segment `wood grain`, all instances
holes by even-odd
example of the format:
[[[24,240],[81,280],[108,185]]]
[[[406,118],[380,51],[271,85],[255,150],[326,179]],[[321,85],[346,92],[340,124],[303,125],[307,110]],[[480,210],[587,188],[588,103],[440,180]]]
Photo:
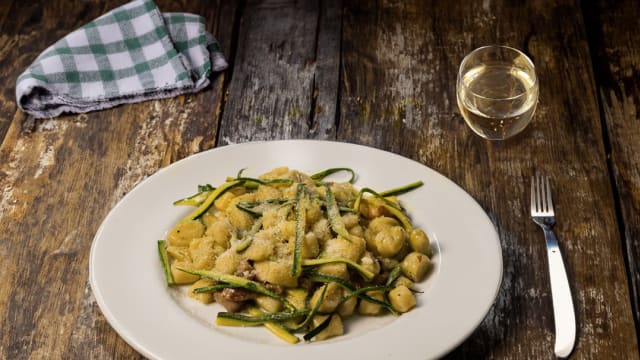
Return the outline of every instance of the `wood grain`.
[[[0,3],[0,28],[5,21],[10,12],[14,2],[13,0],[7,0],[9,1],[4,1]]]
[[[0,340],[0,358],[14,359],[27,358],[135,358],[140,356],[113,331],[100,312],[88,285],[88,258],[91,241],[102,219],[121,197],[140,181],[170,163],[213,146],[217,135],[218,112],[223,96],[224,75],[218,75],[209,89],[197,94],[124,106],[99,112],[34,121],[11,105],[3,108],[11,120],[0,148],[0,257],[9,277],[0,283],[0,326],[3,330]],[[123,2],[79,2],[19,3],[14,10],[23,16],[9,17],[4,29],[12,29],[6,35],[16,46],[10,52],[9,60],[3,61],[2,76],[18,75],[40,51],[60,37]],[[186,3],[172,9],[197,13],[206,17],[211,30],[224,29],[216,35],[228,54],[231,38],[236,5],[199,1]]]
[[[576,10],[580,4],[569,1],[533,1],[524,6],[505,1],[465,3],[463,7],[441,2],[397,1],[367,2],[345,2],[340,127],[337,134],[340,140],[359,142],[403,154],[434,168],[461,185],[485,208],[500,234],[504,259],[504,279],[497,301],[478,330],[463,344],[451,354],[450,358],[465,358],[470,354],[491,358],[551,358],[553,354],[553,318],[542,234],[528,218],[529,177],[536,172],[552,175],[559,222],[556,227],[573,287],[579,329],[575,358],[588,357],[593,353],[608,354],[613,358],[637,358],[638,354],[620,241],[604,151],[596,101],[584,21]],[[475,47],[492,43],[511,45],[529,53],[537,65],[542,95],[535,120],[520,136],[504,142],[487,142],[474,135],[465,125],[456,107],[455,82],[457,67],[463,56]]]
[[[326,139],[335,137],[335,108],[338,89],[341,9],[339,1],[320,2],[316,1],[297,2],[291,1],[248,1],[240,23],[237,53],[220,131],[220,144],[243,142],[251,140],[262,140],[292,138],[309,138]]]
[[[638,154],[640,154],[640,117],[637,110],[640,105],[640,35],[632,30],[640,25],[640,3],[631,1],[600,1],[585,3],[584,13],[593,25],[587,28],[590,40],[600,103],[605,129],[607,153],[611,172],[613,176],[616,194],[619,200],[620,222],[621,232],[625,245],[631,290],[631,298],[636,321],[636,330],[639,326],[638,321],[640,317],[640,168],[638,164]]]

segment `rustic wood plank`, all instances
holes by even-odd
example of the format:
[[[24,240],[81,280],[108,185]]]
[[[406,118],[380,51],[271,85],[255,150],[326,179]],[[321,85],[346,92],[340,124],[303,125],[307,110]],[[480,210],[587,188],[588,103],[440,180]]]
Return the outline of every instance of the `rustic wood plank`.
[[[336,139],[336,129],[339,82],[340,53],[342,26],[342,10],[343,6],[341,0],[328,0],[321,2],[320,14],[318,24],[316,50],[316,71],[314,79],[314,91],[310,110],[311,126],[311,133],[318,139]]]
[[[1,29],[5,22],[8,15],[9,14],[14,2],[13,0],[8,0],[6,1],[0,2],[0,27]]]
[[[8,34],[4,31],[7,17],[10,10],[13,4],[13,0],[0,3],[0,29],[3,29],[0,32],[0,65],[12,58],[9,56],[13,53],[16,39]],[[14,92],[15,88],[10,86],[5,86],[0,93],[0,143],[4,136],[9,126],[11,116],[15,111],[16,108]],[[0,78],[6,84],[15,81],[16,74],[11,73],[9,68],[3,66],[0,69]]]
[[[229,97],[224,109],[222,126],[220,130],[220,144],[282,138],[310,138],[327,139],[335,136],[335,110],[338,87],[338,72],[341,11],[340,1],[331,1],[321,4],[317,1],[296,2],[290,1],[249,1],[244,10],[240,25],[237,51],[232,78],[229,87]]]
[[[92,239],[101,221],[112,206],[137,183],[160,168],[186,156],[213,147],[217,135],[218,113],[224,94],[224,74],[215,77],[211,87],[197,94],[124,106],[98,112],[35,121],[16,109],[6,108],[10,120],[0,151],[0,258],[6,271],[12,275],[0,283],[0,358],[137,358],[141,357],[113,331],[100,312],[88,285],[88,257]],[[59,38],[88,21],[124,2],[118,1],[93,3],[84,1],[62,2],[18,2],[5,25],[6,35],[14,47],[2,62],[2,80],[18,75],[38,53]],[[237,4],[226,2],[193,1],[176,4],[159,2],[160,10],[188,11],[206,16],[210,30],[220,29],[215,35],[220,41],[226,54],[230,52],[231,36]]]
[[[632,1],[600,1],[596,2],[585,2],[585,16],[588,21],[587,32],[590,38],[599,98],[606,129],[607,148],[610,161],[610,168],[613,174],[616,193],[620,206],[621,224],[630,276],[631,294],[637,330],[640,322],[640,167],[638,167],[638,155],[640,151],[640,135],[639,116],[637,110],[640,105],[640,35],[635,30],[640,24],[640,3]]]
[[[579,331],[574,357],[579,358],[605,356],[613,358],[638,358],[638,354],[623,258],[604,152],[588,46],[578,1],[538,0],[523,5],[507,1],[441,2],[345,1],[343,28],[343,57],[339,139],[367,144],[405,155],[436,169],[460,185],[479,201],[497,227],[502,242],[504,261],[504,280],[495,305],[473,335],[449,356],[453,358],[552,358],[554,333],[543,235],[529,219],[529,178],[535,171],[552,175],[558,216],[556,231],[564,254],[575,300]],[[464,55],[476,47],[493,43],[512,45],[530,54],[537,65],[541,87],[541,99],[534,122],[520,136],[504,142],[488,142],[476,136],[465,125],[456,106],[455,83],[457,68]]]

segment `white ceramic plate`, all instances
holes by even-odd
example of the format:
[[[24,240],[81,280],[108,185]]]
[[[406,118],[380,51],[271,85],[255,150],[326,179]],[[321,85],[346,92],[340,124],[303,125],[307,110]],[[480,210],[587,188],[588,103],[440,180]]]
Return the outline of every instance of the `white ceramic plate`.
[[[324,359],[331,354],[344,358],[375,359],[422,359],[442,356],[459,344],[478,326],[492,305],[501,282],[502,262],[500,242],[493,225],[482,209],[468,194],[448,179],[419,163],[389,152],[347,143],[301,140],[246,143],[221,147],[189,157],[163,169],[139,184],[112,209],[97,232],[90,253],[90,282],[98,304],[110,324],[129,344],[145,356],[155,359],[192,359],[203,358],[232,359],[258,356],[262,359]],[[192,194],[200,183],[218,184],[244,167],[248,176],[261,174],[277,166],[285,166],[310,173],[333,167],[352,167],[358,175],[356,185],[380,190],[389,189],[422,179],[426,185],[401,197],[415,224],[426,231],[435,250],[434,269],[427,280],[419,285],[418,306],[410,312],[399,317],[387,316],[376,318],[355,317],[345,321],[346,335],[326,341],[288,345],[261,328],[238,328],[218,327],[213,324],[216,312],[223,309],[216,304],[206,306],[183,300],[183,294],[166,288],[156,248],[157,240],[162,239],[170,227],[192,209],[172,206],[172,201]]]

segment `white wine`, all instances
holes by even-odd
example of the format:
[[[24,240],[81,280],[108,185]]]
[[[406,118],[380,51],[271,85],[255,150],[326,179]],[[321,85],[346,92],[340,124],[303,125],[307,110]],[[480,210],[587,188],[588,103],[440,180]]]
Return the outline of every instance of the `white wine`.
[[[458,105],[466,122],[478,135],[492,140],[505,139],[522,131],[529,123],[535,110],[538,97],[538,85],[535,75],[521,68],[508,64],[499,63],[495,64],[488,63],[475,66],[463,73],[458,79],[457,94]]]

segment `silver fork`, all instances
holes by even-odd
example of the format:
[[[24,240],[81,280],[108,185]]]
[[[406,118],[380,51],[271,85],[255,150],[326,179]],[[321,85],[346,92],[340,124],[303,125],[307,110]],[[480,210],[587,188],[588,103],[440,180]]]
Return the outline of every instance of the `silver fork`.
[[[568,356],[574,347],[576,332],[576,325],[573,302],[568,280],[560,249],[552,228],[555,223],[555,216],[548,177],[537,175],[531,179],[531,216],[534,222],[543,229],[546,242],[553,306],[556,336],[554,350],[556,356],[563,358]]]

